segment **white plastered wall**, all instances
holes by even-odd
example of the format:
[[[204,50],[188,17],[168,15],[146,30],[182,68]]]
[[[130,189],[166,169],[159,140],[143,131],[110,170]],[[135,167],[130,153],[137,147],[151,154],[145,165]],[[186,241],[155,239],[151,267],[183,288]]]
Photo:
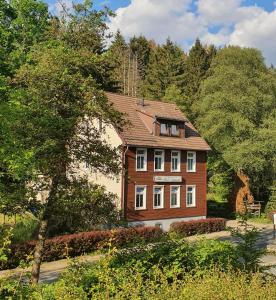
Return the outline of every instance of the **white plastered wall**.
[[[116,204],[119,210],[121,207],[122,179],[120,174],[116,176],[109,177],[105,175],[100,172],[91,171],[91,169],[87,166],[85,162],[79,164],[80,169],[79,172],[88,176],[88,180],[93,183],[105,186],[107,191],[113,193],[117,195],[117,202]],[[106,141],[106,142],[114,147],[118,147],[122,145],[122,141],[115,129],[112,125],[101,125],[105,127],[102,134],[102,139]],[[101,126],[99,120],[94,120],[93,123],[94,126],[99,127]]]

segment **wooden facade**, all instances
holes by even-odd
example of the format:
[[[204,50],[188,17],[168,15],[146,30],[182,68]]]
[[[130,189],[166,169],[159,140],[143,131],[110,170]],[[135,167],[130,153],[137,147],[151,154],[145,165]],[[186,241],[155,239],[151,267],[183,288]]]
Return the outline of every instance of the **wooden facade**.
[[[122,199],[122,207],[124,207],[125,218],[129,221],[140,221],[164,219],[177,218],[188,218],[193,217],[206,216],[206,160],[207,156],[206,151],[196,151],[196,172],[187,172],[187,150],[181,150],[181,159],[180,172],[171,172],[171,150],[179,150],[177,149],[165,149],[165,158],[164,171],[154,171],[154,148],[147,148],[147,171],[136,171],[136,147],[131,147],[126,150],[125,166],[124,195],[124,199]],[[135,189],[136,185],[147,185],[146,209],[142,210],[135,210]],[[153,185],[164,185],[164,208],[153,209]],[[170,208],[170,185],[180,185],[180,208]],[[195,207],[186,207],[186,185],[196,185],[196,202]],[[182,176],[182,182],[170,182],[158,183],[154,182],[154,176]]]

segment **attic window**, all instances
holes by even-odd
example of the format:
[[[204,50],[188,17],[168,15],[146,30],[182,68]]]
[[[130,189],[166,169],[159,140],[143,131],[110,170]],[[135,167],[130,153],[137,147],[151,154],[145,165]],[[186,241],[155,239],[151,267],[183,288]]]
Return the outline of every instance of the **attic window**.
[[[180,128],[179,124],[173,124],[162,122],[160,124],[160,135],[172,136],[179,137],[180,135]]]
[[[179,125],[173,124],[172,123],[171,130],[171,135],[175,136],[179,136],[179,132],[180,134],[179,129]]]
[[[164,123],[161,123],[160,127],[160,131],[161,135],[168,135],[169,133],[169,128],[168,124]]]

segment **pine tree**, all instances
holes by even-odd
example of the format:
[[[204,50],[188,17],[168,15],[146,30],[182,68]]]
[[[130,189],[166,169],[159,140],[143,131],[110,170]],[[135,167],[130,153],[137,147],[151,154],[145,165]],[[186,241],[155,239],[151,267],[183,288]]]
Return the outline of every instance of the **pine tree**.
[[[167,43],[161,46],[159,45],[154,49],[150,55],[148,69],[146,73],[145,81],[143,89],[143,93],[145,97],[153,99],[161,99],[164,97],[166,89],[173,84],[177,87],[183,86],[184,82],[184,54],[182,49],[178,46],[167,39]]]
[[[197,105],[197,101],[199,88],[201,82],[206,76],[206,74],[210,66],[212,60],[216,53],[216,50],[214,46],[210,46],[207,48],[202,45],[199,39],[197,39],[194,45],[189,52],[186,62],[185,79],[185,84],[182,88],[182,93],[183,91],[184,97],[181,106],[184,112],[188,114],[191,119],[195,119],[195,115],[192,108],[193,105]]]
[[[119,30],[118,30],[110,47],[108,52],[110,57],[110,62],[112,65],[113,69],[111,77],[115,83],[115,86],[118,92],[125,94],[126,80],[126,69],[127,59],[126,57],[127,45],[124,39]]]
[[[133,54],[137,56],[139,73],[141,77],[142,80],[144,80],[147,67],[148,67],[151,50],[150,42],[143,36],[135,37],[134,35],[134,37],[130,39],[129,45],[131,50]]]

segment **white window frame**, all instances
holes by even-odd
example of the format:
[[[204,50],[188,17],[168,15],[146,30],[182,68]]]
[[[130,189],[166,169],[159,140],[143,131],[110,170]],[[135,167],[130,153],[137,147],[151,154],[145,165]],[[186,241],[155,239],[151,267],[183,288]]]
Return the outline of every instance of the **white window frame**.
[[[181,172],[181,151],[177,150],[171,150],[171,172]],[[177,157],[178,162],[177,165],[177,169],[175,170],[173,170],[173,153],[177,153],[178,154]]]
[[[181,185],[170,185],[170,208],[180,208],[181,198]],[[178,189],[177,199],[177,203],[176,205],[172,205],[171,203],[172,199],[172,188],[174,188],[177,187]]]
[[[187,151],[187,157],[186,168],[187,172],[196,172],[196,152],[194,151]],[[193,169],[190,170],[189,167],[188,161],[190,158],[189,159],[189,154],[192,154],[193,156]]]
[[[187,185],[186,188],[186,207],[196,207],[196,185]],[[193,192],[192,197],[193,195],[192,199],[193,203],[192,204],[188,204],[188,188],[193,188]]]
[[[165,151],[162,149],[154,149],[154,171],[157,172],[164,172],[165,156]],[[156,156],[160,156],[161,158],[161,169],[156,169],[155,162],[155,160]],[[158,151],[162,152],[162,153],[161,157],[160,155],[156,155],[155,152]]]
[[[146,209],[147,193],[147,186],[145,185],[135,185],[135,200],[134,198],[135,204],[134,202],[135,206],[135,210],[144,210]],[[144,188],[143,197],[143,206],[141,207],[137,207],[136,204],[137,188]]]
[[[136,162],[135,160],[136,167],[136,171],[147,171],[147,148],[136,148]],[[141,150],[144,151],[144,167],[143,169],[139,169],[137,168],[138,156],[142,155],[137,152]]]
[[[156,209],[160,209],[164,208],[164,185],[154,185],[153,188],[153,208]],[[162,189],[161,196],[161,202],[160,206],[155,206],[154,200],[155,194],[155,188],[160,188]]]
[[[180,126],[177,124],[171,124],[171,136],[173,136],[178,137],[180,134]],[[175,126],[177,132],[175,135],[173,132],[173,126]]]

